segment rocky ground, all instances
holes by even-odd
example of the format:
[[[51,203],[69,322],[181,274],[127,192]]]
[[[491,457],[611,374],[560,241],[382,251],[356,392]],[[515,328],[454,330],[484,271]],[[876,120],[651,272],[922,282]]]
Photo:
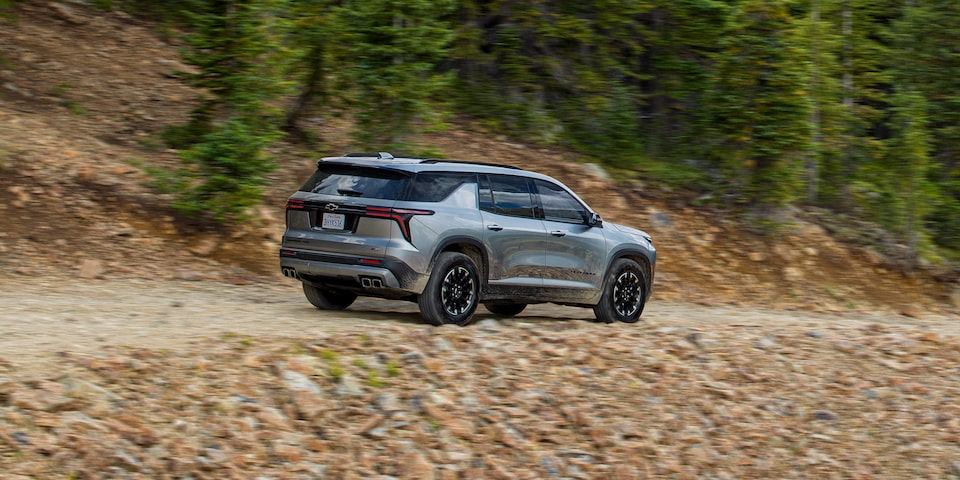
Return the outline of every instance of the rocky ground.
[[[63,279],[56,282],[4,282],[1,297],[4,360],[0,362],[0,470],[2,478],[242,479],[403,478],[417,479],[614,478],[799,478],[960,478],[960,330],[954,317],[928,316],[915,321],[881,314],[819,314],[757,308],[710,307],[664,301],[651,303],[642,324],[601,325],[588,321],[590,310],[536,305],[516,319],[498,319],[482,311],[476,324],[467,328],[423,326],[413,304],[368,300],[337,314],[310,309],[294,285],[216,284],[206,281],[85,282]]]
[[[196,94],[171,74],[181,68],[175,37],[124,13],[99,11],[79,2],[17,2],[17,24],[0,19],[0,347],[0,479],[127,478],[213,479],[384,478],[960,478],[960,322],[960,291],[955,279],[934,269],[903,274],[888,254],[897,245],[860,245],[816,212],[790,212],[790,227],[775,237],[752,234],[731,214],[695,207],[690,200],[638,179],[613,178],[569,153],[532,146],[462,126],[422,138],[448,157],[517,164],[553,175],[577,189],[607,219],[643,228],[653,234],[659,253],[655,297],[638,325],[598,325],[586,309],[534,305],[513,321],[480,314],[478,324],[464,329],[425,327],[412,304],[366,300],[336,315],[310,309],[294,283],[278,276],[275,256],[285,200],[318,155],[281,144],[267,202],[254,223],[227,234],[203,233],[167,211],[139,165],[175,165],[178,157],[157,141],[164,126],[184,123]],[[343,124],[317,123],[327,155],[351,150]]]

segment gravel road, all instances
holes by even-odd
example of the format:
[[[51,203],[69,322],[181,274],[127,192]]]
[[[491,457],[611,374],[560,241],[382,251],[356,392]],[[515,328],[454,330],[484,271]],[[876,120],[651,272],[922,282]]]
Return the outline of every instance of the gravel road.
[[[413,328],[429,328],[421,322],[416,305],[412,303],[362,298],[347,310],[340,312],[323,312],[315,309],[304,299],[298,284],[288,280],[240,285],[203,281],[124,280],[90,280],[13,276],[0,281],[0,359],[13,364],[21,372],[42,373],[51,366],[58,352],[94,353],[110,346],[132,346],[175,351],[188,349],[200,340],[230,335],[282,338],[315,337],[337,332],[360,331],[389,325]],[[696,304],[657,301],[656,296],[648,306],[641,324],[617,326],[621,328],[659,328],[680,327],[706,330],[718,326],[773,330],[857,328],[870,323],[897,324],[949,334],[960,333],[959,323],[944,316],[926,315],[917,319],[890,313],[825,314],[751,307],[709,307]],[[592,321],[592,310],[546,304],[531,306],[515,319],[501,322],[547,322]],[[494,318],[481,307],[475,321]]]

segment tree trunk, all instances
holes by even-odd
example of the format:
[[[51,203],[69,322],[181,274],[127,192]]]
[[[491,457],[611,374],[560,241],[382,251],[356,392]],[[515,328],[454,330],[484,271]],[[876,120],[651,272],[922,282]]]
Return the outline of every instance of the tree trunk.
[[[854,119],[854,103],[853,62],[853,18],[850,0],[842,0],[842,34],[844,39],[843,56],[843,78],[842,82],[844,95],[843,103],[847,119]],[[853,162],[853,147],[852,143],[853,131],[852,125],[848,123],[847,127],[846,142],[844,157],[842,164],[841,199],[841,210],[848,212],[852,209],[852,200],[850,190],[850,183],[852,179],[854,167]]]
[[[810,95],[813,103],[810,120],[813,130],[811,142],[811,147],[806,167],[807,179],[807,202],[814,205],[818,199],[820,154],[822,141],[820,104],[818,96],[820,92],[819,51],[820,31],[819,25],[820,19],[820,9],[819,0],[811,0],[811,26],[813,30],[812,41],[811,84]]]
[[[299,125],[299,121],[306,113],[316,98],[325,100],[327,94],[324,82],[325,65],[324,60],[324,48],[322,44],[317,44],[311,49],[309,62],[310,70],[303,89],[293,107],[286,114],[284,129],[302,139],[308,140],[308,137]]]

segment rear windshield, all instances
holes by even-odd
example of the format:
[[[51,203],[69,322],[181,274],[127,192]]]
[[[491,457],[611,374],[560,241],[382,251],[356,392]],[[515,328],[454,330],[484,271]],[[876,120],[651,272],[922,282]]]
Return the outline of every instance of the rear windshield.
[[[406,190],[409,180],[407,175],[398,171],[342,165],[321,164],[317,170],[301,187],[301,191],[328,195],[352,197],[397,200]]]

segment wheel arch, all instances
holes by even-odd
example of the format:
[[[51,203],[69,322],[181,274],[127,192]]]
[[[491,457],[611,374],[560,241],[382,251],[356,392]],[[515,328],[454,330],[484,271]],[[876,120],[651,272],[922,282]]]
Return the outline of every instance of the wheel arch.
[[[653,261],[646,252],[636,249],[623,249],[612,255],[605,269],[604,276],[610,271],[616,261],[624,258],[632,260],[638,263],[645,271],[646,289],[646,296],[648,299],[652,291],[654,271],[653,268]]]
[[[480,242],[475,239],[468,237],[451,237],[439,245],[432,257],[430,262],[429,271],[432,274],[433,269],[440,255],[446,252],[455,252],[464,254],[470,257],[476,264],[480,270],[480,275],[481,287],[485,285],[488,277],[488,257],[487,253]]]

